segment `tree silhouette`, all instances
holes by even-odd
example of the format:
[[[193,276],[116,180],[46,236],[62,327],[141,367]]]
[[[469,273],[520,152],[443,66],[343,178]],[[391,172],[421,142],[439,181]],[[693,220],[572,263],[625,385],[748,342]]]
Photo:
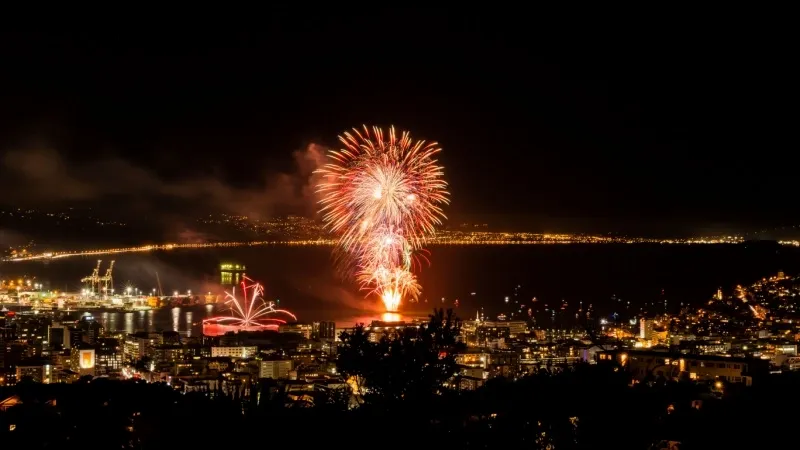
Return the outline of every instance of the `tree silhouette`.
[[[355,393],[369,403],[393,403],[403,400],[411,402],[423,401],[442,391],[444,383],[456,373],[455,353],[462,347],[457,341],[461,322],[453,316],[452,310],[434,310],[427,323],[415,328],[406,328],[397,331],[396,335],[384,335],[375,342],[370,340],[370,333],[361,323],[352,333],[342,332],[337,363],[337,370],[354,385]]]
[[[153,360],[148,356],[144,356],[135,362],[134,366],[138,371],[143,372],[150,372],[151,367]]]

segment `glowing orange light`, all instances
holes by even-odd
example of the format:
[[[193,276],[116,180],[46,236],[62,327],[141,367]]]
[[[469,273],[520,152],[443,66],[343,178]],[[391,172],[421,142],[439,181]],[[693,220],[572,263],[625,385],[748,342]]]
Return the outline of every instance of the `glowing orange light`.
[[[399,313],[387,312],[382,314],[382,321],[387,322],[398,322],[402,319]]]
[[[95,363],[95,355],[94,350],[80,350],[79,359],[79,364],[80,368],[85,369],[90,369],[94,367]]]

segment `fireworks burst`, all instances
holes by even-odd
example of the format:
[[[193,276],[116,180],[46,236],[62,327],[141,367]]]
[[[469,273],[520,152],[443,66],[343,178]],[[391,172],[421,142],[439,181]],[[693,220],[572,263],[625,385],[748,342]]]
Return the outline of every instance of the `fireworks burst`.
[[[319,170],[324,180],[317,188],[323,197],[321,201],[323,218],[329,229],[339,235],[339,247],[346,261],[356,268],[356,278],[364,290],[379,295],[388,311],[396,311],[402,299],[407,296],[417,298],[421,289],[412,270],[415,254],[445,217],[442,207],[450,201],[443,170],[435,158],[441,150],[436,142],[413,141],[408,132],[402,132],[399,138],[392,126],[385,136],[383,129],[365,127],[344,134],[339,138],[344,146],[342,150],[328,152],[333,161]]]
[[[231,293],[226,293],[226,299],[225,304],[230,306],[231,315],[210,318],[203,320],[204,334],[211,335],[232,331],[244,331],[275,330],[282,324],[286,324],[286,320],[270,316],[281,314],[290,317],[296,321],[296,316],[287,310],[276,309],[274,302],[265,302],[263,298],[263,285],[255,283],[250,278],[244,277],[241,284],[243,300],[239,300],[236,296],[236,288],[234,287]]]

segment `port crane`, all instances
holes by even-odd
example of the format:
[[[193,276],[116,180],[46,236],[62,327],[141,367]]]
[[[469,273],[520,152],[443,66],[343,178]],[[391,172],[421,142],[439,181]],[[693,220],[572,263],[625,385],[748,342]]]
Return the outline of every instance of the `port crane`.
[[[99,273],[102,261],[98,259],[97,264],[91,275],[88,276],[81,279],[81,282],[86,284],[88,287],[88,293],[93,295],[100,292],[100,277]]]
[[[100,279],[103,284],[103,290],[105,295],[109,295],[109,294],[113,293],[113,278],[112,274],[115,261],[112,260],[104,276],[100,278]]]
[[[104,276],[100,276],[100,272],[102,260],[98,260],[97,265],[91,274],[81,279],[81,282],[87,284],[87,294],[94,295],[102,294],[106,295],[110,294],[113,289],[113,271],[114,261],[112,260]]]

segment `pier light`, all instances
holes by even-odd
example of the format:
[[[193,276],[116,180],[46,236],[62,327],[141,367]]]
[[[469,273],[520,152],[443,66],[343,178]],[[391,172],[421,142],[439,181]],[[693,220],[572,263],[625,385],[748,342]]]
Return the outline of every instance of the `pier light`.
[[[192,295],[192,291],[191,290],[187,290],[187,295]]]

